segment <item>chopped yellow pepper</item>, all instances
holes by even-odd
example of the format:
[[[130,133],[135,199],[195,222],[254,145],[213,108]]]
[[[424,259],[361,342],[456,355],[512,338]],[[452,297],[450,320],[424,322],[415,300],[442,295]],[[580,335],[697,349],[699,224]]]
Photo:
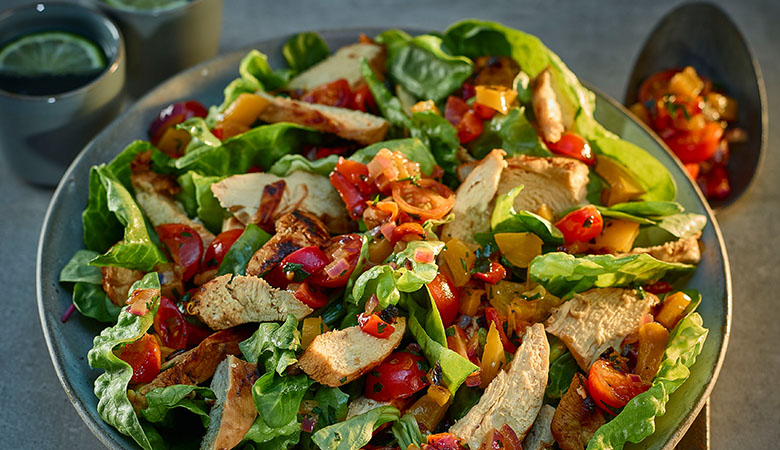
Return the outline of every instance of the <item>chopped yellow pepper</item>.
[[[494,235],[495,240],[503,256],[512,264],[517,267],[526,268],[534,258],[542,253],[542,247],[543,241],[536,234],[529,232],[519,232],[515,233],[499,233]]]
[[[517,91],[501,86],[475,86],[476,95],[475,102],[493,109],[503,114],[507,114],[510,108],[517,96]]]
[[[536,214],[551,222],[554,220],[554,213],[550,207],[547,204],[543,204],[537,209]]]
[[[659,312],[656,316],[655,320],[668,329],[671,330],[683,316],[686,309],[688,307],[692,300],[688,295],[680,291],[668,296],[664,301]]]
[[[595,170],[610,186],[606,194],[605,204],[608,206],[633,200],[645,193],[633,175],[617,161],[609,157],[601,155],[596,155],[596,163]]]
[[[310,317],[303,320],[301,335],[301,344],[304,349],[313,341],[315,337],[329,330],[327,326],[320,317]]]
[[[456,287],[461,287],[466,285],[471,277],[471,269],[474,265],[476,260],[476,256],[474,252],[470,250],[464,242],[454,237],[447,242],[444,249],[441,254],[452,275],[452,280]]]
[[[435,113],[441,115],[440,111],[435,104],[433,100],[426,100],[424,101],[420,101],[410,107],[410,111],[413,113],[420,112],[425,112],[430,111]]]
[[[598,249],[608,249],[611,253],[620,252],[627,252],[631,250],[634,241],[639,233],[639,223],[623,220],[609,220],[605,225],[601,234],[595,238],[595,241],[592,247]]]
[[[638,343],[638,352],[636,368],[637,372],[643,383],[650,384],[657,373],[661,363],[669,338],[669,331],[662,325],[656,322],[650,322],[643,325],[639,328]]]
[[[499,333],[494,322],[491,322],[489,331],[487,335],[485,347],[483,352],[480,370],[481,382],[481,387],[484,388],[495,378],[500,370],[506,363],[506,359],[503,345],[501,341]]]
[[[257,120],[259,115],[270,103],[270,101],[256,94],[242,93],[228,107],[223,114],[221,121],[230,122],[247,126],[251,126]]]

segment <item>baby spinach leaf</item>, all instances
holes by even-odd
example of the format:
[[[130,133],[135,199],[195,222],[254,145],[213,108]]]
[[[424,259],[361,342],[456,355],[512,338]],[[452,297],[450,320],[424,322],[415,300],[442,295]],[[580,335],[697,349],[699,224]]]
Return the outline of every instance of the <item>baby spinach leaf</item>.
[[[97,369],[104,369],[104,373],[96,378],[94,391],[99,400],[97,410],[102,419],[122,433],[131,437],[144,449],[151,450],[152,445],[144,431],[127,396],[127,387],[133,372],[131,366],[117,357],[113,352],[116,347],[139,340],[152,325],[159,301],[159,292],[160,286],[157,273],[152,272],[131,286],[131,292],[137,289],[156,289],[158,293],[147,313],[141,316],[132,314],[125,309],[120,314],[116,324],[103,330],[93,341],[93,348],[88,352],[87,357],[90,367]]]
[[[207,406],[203,400],[189,398],[190,394],[194,392],[203,398],[215,399],[215,395],[209,388],[190,385],[174,385],[165,387],[152,389],[145,396],[148,406],[140,412],[146,420],[152,423],[164,422],[167,418],[169,411],[175,408],[183,408],[199,416],[204,427],[208,427],[210,420]]]
[[[63,268],[60,273],[59,280],[61,283],[70,282],[81,282],[95,284],[102,284],[102,273],[101,268],[89,265],[89,261],[100,254],[94,251],[81,249],[77,251],[71,259]]]
[[[373,70],[366,60],[362,58],[361,63],[361,75],[366,82],[379,109],[383,117],[387,119],[391,124],[402,129],[410,129],[412,126],[411,120],[404,111],[400,101],[397,97],[393,96],[380,80],[376,76]]]
[[[417,112],[412,114],[412,127],[410,131],[412,136],[418,138],[427,143],[430,150],[439,166],[446,172],[454,174],[459,164],[456,154],[460,144],[455,127],[442,116],[431,111]]]
[[[271,235],[253,224],[249,224],[241,235],[226,253],[223,260],[218,269],[217,276],[228,274],[245,275],[246,267],[249,261],[257,250],[271,238]]]
[[[491,151],[496,148],[500,148],[506,151],[508,157],[521,155],[548,156],[552,155],[525,114],[525,107],[511,109],[508,114],[497,114],[485,124],[484,132],[476,139],[466,145],[475,158],[482,159]]]
[[[330,51],[324,40],[316,32],[303,32],[294,35],[287,40],[282,48],[282,53],[290,68],[295,73],[299,73],[311,67],[325,59],[330,55]]]
[[[449,349],[433,339],[428,335],[414,315],[409,316],[409,330],[422,349],[423,353],[428,361],[431,365],[440,364],[442,369],[444,383],[454,396],[460,386],[470,374],[479,369],[478,367],[457,353]]]
[[[567,390],[574,376],[578,370],[578,365],[572,354],[568,351],[557,358],[550,363],[548,382],[545,391],[545,396],[550,399],[559,400]]]
[[[577,257],[561,252],[553,252],[535,257],[529,265],[529,279],[539,283],[551,293],[559,297],[569,297],[575,293],[580,292],[596,287],[623,287],[654,282],[667,276],[678,277],[694,271],[696,266],[686,264],[665,262],[658,260],[647,254],[638,254],[622,256],[604,255],[592,255]]]
[[[639,201],[635,202],[618,203],[607,208],[612,211],[617,211],[641,217],[666,216],[682,213],[685,209],[679,203],[672,201]]]
[[[529,231],[540,237],[545,243],[549,244],[558,245],[563,244],[563,236],[559,229],[542,217],[529,211],[523,211],[517,212],[514,208],[514,202],[516,198],[522,190],[524,186],[517,186],[508,192],[497,197],[491,218],[491,227],[493,233],[510,232],[524,232]]]
[[[218,234],[221,230],[223,220],[230,215],[220,204],[211,191],[211,185],[222,180],[224,177],[214,176],[203,176],[193,171],[190,171],[178,177],[178,181],[181,188],[181,192],[177,197],[185,207],[185,209],[190,216],[197,216],[210,231]]]
[[[153,242],[141,211],[127,189],[116,179],[108,168],[104,166],[98,166],[95,170],[106,192],[108,210],[114,213],[121,224],[125,227],[123,241],[111,247],[108,252],[93,259],[90,264],[98,266],[115,266],[146,271],[150,271],[158,264],[168,262],[162,251]]]
[[[77,282],[74,286],[72,299],[75,307],[82,315],[92,318],[101,322],[112,323],[116,322],[122,308],[121,306],[115,306],[103,289],[101,284],[93,284],[85,282]]]
[[[317,403],[317,407],[319,416],[318,425],[322,422],[326,426],[342,421],[346,418],[348,411],[349,395],[341,391],[338,387],[320,386],[317,390],[314,399]]]
[[[339,155],[330,155],[326,157],[311,161],[300,155],[296,154],[290,154],[282,157],[273,164],[267,172],[280,177],[285,177],[296,171],[303,171],[321,175],[328,176],[335,167],[339,159]]]
[[[693,236],[701,232],[707,224],[707,218],[703,215],[692,213],[683,213],[681,214],[676,214],[663,217],[658,220],[656,225],[660,228],[670,233],[678,238],[685,238]]]
[[[323,450],[350,450],[361,448],[371,440],[373,431],[383,424],[397,420],[400,416],[400,412],[393,406],[381,406],[342,422],[337,423],[321,429],[312,435],[312,441]]]
[[[637,181],[645,192],[638,199],[648,201],[674,201],[677,192],[675,183],[671,175],[662,163],[644,150],[633,144],[613,137],[587,137],[594,152],[607,156],[616,160],[632,173]]]

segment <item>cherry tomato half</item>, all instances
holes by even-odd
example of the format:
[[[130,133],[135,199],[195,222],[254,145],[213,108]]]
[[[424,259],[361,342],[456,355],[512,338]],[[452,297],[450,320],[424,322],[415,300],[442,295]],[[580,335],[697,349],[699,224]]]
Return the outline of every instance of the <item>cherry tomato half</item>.
[[[455,204],[455,195],[450,188],[429,178],[422,178],[416,182],[406,181],[393,183],[392,190],[392,195],[393,199],[399,206],[401,210],[411,215],[416,216],[419,220],[423,221],[431,219],[440,219],[446,216]]]
[[[163,296],[161,298],[157,312],[155,316],[153,325],[155,332],[160,339],[163,346],[173,349],[182,349],[186,347],[187,341],[187,331],[185,318],[174,302],[167,297]]]
[[[314,88],[303,95],[300,99],[305,102],[337,107],[347,107],[352,101],[352,95],[348,81],[343,78]]]
[[[152,335],[148,334],[144,334],[139,340],[127,344],[123,349],[119,350],[117,356],[132,367],[133,373],[131,380],[132,383],[146,383],[150,382],[160,373],[162,360],[160,346],[156,338]]]
[[[423,357],[406,352],[397,351],[392,353],[378,366],[371,370],[366,377],[365,396],[375,401],[386,402],[396,399],[407,398],[429,385],[426,375],[428,368],[428,363]]]
[[[668,88],[669,82],[674,75],[680,71],[680,69],[675,68],[656,73],[645,80],[641,85],[638,94],[638,101],[642,103],[649,101],[651,101],[668,93]]]
[[[592,205],[588,205],[571,212],[554,224],[563,234],[566,245],[575,242],[586,242],[598,236],[601,232],[603,228],[603,219],[601,214],[596,207]]]
[[[167,129],[188,119],[194,117],[206,117],[208,113],[207,109],[200,103],[193,100],[171,104],[164,108],[150,125],[148,132],[152,144],[156,145]]]
[[[346,285],[350,276],[355,269],[360,256],[363,241],[360,235],[354,233],[332,237],[324,250],[324,252],[329,261],[327,265],[311,275],[309,280],[312,284],[325,287],[341,287]]]
[[[231,229],[223,232],[217,235],[205,251],[203,257],[202,270],[217,269],[221,264],[226,254],[239,237],[243,234],[244,229]]]
[[[427,286],[430,293],[435,303],[440,315],[445,328],[449,327],[455,320],[458,314],[460,307],[459,294],[457,289],[447,276],[440,272]]]
[[[470,111],[469,105],[463,100],[457,97],[449,96],[445,106],[445,117],[453,126],[457,126],[461,121],[466,113]]]
[[[707,122],[703,128],[699,130],[687,132],[679,132],[670,137],[665,139],[671,150],[681,159],[683,163],[694,163],[704,161],[712,157],[718,148],[721,139],[724,133],[722,126],[718,123],[712,122]]]
[[[313,273],[314,273],[329,263],[328,257],[318,247],[312,246],[308,246],[297,250],[283,258],[268,274],[265,278],[273,287],[285,288],[292,282],[301,282]]]
[[[187,225],[175,223],[161,225],[155,228],[159,238],[173,260],[175,264],[184,268],[184,272],[182,277],[183,281],[188,281],[197,273],[203,252],[203,244],[200,235],[193,229]]]
[[[425,236],[425,232],[422,226],[416,222],[407,222],[396,227],[392,230],[391,239],[391,245],[395,245],[398,241],[409,242],[416,240],[422,240]]]
[[[294,296],[299,300],[311,308],[314,309],[320,308],[324,306],[328,303],[328,297],[320,290],[316,287],[311,285],[308,280],[305,280],[297,286],[294,284],[290,284],[287,288],[295,288]]]
[[[604,411],[614,415],[615,409],[619,409],[625,406],[632,398],[648,389],[649,385],[643,384],[638,376],[633,377],[620,371],[615,368],[605,359],[599,359],[591,366],[588,376],[588,390],[594,401]]]
[[[583,162],[588,165],[594,165],[596,160],[591,148],[587,141],[577,134],[572,132],[565,132],[557,142],[553,143],[546,143],[549,148],[553,153],[574,158]]]
[[[495,284],[506,277],[507,273],[506,269],[499,263],[494,261],[490,261],[487,272],[477,272],[473,274],[474,278],[478,279],[490,284]]]

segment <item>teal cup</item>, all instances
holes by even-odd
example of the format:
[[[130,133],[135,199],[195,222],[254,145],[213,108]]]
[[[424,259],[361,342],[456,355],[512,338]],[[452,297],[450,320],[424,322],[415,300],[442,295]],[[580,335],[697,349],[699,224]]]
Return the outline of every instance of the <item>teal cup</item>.
[[[91,41],[103,52],[107,65],[101,72],[83,85],[58,93],[41,95],[20,93],[0,83],[0,147],[6,161],[14,173],[32,184],[55,186],[75,156],[95,134],[108,124],[121,110],[124,97],[125,71],[125,52],[122,37],[117,27],[97,9],[71,3],[60,3],[43,1],[0,12],[0,48],[24,35],[46,31],[60,31],[77,34]]]
[[[117,23],[123,35],[127,51],[128,94],[132,97],[137,98],[167,78],[191,66],[214,57],[218,52],[221,28],[223,5],[223,0],[171,0],[154,9],[130,8],[123,6],[124,2],[113,0],[93,0],[112,19]]]

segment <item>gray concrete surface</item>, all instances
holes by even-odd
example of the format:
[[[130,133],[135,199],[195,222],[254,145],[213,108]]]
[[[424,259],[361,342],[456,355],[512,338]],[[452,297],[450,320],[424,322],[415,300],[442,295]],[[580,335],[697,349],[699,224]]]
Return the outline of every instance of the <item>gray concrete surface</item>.
[[[497,20],[540,36],[580,77],[620,99],[635,55],[655,22],[678,2],[573,1],[480,2],[359,0],[297,1],[226,0],[220,50],[230,51],[263,39],[302,30],[362,26],[402,26],[441,29],[455,20],[470,17]],[[780,259],[780,192],[776,175],[780,170],[780,135],[770,133],[769,150],[760,176],[750,192],[739,203],[719,217],[731,260],[734,283],[734,320],[728,354],[712,398],[712,449],[771,449],[780,446],[780,390],[776,381],[780,369],[779,334],[780,310],[776,301]],[[55,376],[41,332],[35,300],[34,271],[38,234],[51,191],[24,184],[0,161],[0,260],[4,325],[0,330],[0,448],[77,449],[103,448],[75,413]],[[759,59],[766,79],[771,125],[780,119],[780,2],[770,0],[720,2],[743,31]],[[0,8],[22,4],[25,0],[2,0]]]

